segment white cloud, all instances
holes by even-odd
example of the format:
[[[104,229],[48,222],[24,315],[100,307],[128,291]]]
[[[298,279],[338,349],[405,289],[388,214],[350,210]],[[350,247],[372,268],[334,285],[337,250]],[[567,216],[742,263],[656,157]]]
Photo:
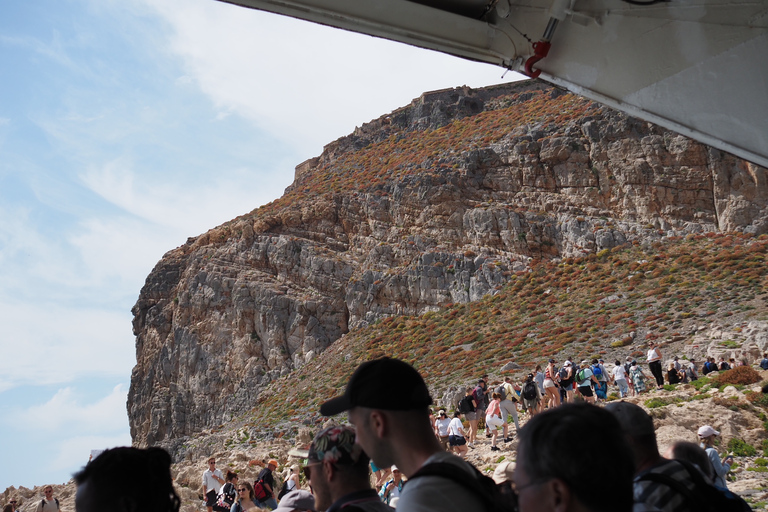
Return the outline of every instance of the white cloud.
[[[102,450],[122,446],[131,446],[131,438],[127,430],[123,433],[114,435],[102,435],[80,436],[67,438],[61,441],[57,445],[57,452],[50,462],[51,466],[50,470],[66,470],[71,473],[78,470],[87,463],[91,450],[98,449]],[[125,418],[125,422],[127,427],[127,418]]]
[[[33,406],[14,415],[18,421],[25,425],[30,429],[47,432],[64,430],[70,432],[91,432],[95,431],[110,432],[124,428],[127,421],[126,409],[127,391],[123,385],[119,384],[112,389],[111,393],[95,402],[91,403],[82,403],[82,398],[70,387],[59,389],[49,401],[41,405]]]
[[[201,179],[193,174],[188,175],[186,183],[180,184],[176,175],[157,176],[150,180],[138,177],[131,162],[123,157],[99,167],[93,165],[80,178],[89,189],[104,199],[125,211],[161,227],[168,228],[184,235],[183,241],[188,236],[195,236],[221,223],[228,221],[278,197],[287,185],[284,174],[276,173],[270,174],[254,168],[214,169],[208,171],[216,177]]]
[[[207,0],[144,0],[158,11],[174,29],[169,42],[171,50],[183,58],[188,73],[223,112],[234,111],[275,132],[311,156],[319,154],[321,146],[353,131],[354,127],[406,104],[425,91],[460,85],[479,86],[502,82],[503,69],[401,44],[276,15]],[[507,80],[520,75],[510,73]]]
[[[69,307],[46,301],[46,297],[42,297],[39,304],[31,304],[0,300],[0,323],[3,327],[3,335],[0,339],[0,360],[14,362],[5,366],[0,377],[0,391],[23,385],[40,385],[65,383],[87,375],[108,375],[122,377],[129,375],[135,363],[134,341],[132,333],[130,311],[114,312],[76,304]]]

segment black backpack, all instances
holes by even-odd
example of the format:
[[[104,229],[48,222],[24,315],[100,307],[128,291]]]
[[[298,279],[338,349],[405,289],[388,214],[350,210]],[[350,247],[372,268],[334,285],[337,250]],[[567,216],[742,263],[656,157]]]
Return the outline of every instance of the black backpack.
[[[515,493],[504,493],[501,486],[497,485],[491,478],[484,475],[472,465],[472,474],[454,464],[446,462],[436,462],[422,466],[417,472],[410,476],[404,485],[418,477],[427,476],[437,476],[450,480],[473,493],[485,506],[486,512],[516,512],[518,507]]]
[[[526,381],[523,387],[522,392],[522,397],[527,400],[534,400],[537,396],[536,384],[532,381]]]
[[[476,409],[472,403],[473,399],[473,395],[467,395],[459,401],[458,407],[458,411],[463,414],[470,412],[474,412]]]
[[[695,486],[695,490],[691,490],[684,484],[665,474],[648,472],[642,475],[637,479],[660,483],[669,487],[685,497],[689,502],[695,505],[691,508],[699,512],[751,512],[751,508],[742,498],[729,490],[716,487],[706,481],[700,471],[690,463],[683,460],[676,459],[674,460],[684,466]]]
[[[570,378],[570,368],[566,366],[563,366],[559,371],[559,375],[561,382],[563,382],[567,383],[567,382]]]

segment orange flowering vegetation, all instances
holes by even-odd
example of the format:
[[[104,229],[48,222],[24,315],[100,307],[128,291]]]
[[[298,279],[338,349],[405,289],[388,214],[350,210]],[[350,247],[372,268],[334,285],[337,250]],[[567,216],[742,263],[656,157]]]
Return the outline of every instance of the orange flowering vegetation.
[[[297,181],[292,190],[280,198],[252,212],[251,216],[267,215],[295,205],[305,199],[318,196],[344,194],[359,192],[386,195],[385,185],[394,183],[410,176],[437,178],[447,172],[454,172],[459,165],[457,155],[465,151],[486,148],[499,141],[517,128],[526,125],[534,126],[548,137],[561,135],[568,124],[596,111],[599,107],[594,103],[571,94],[563,94],[552,100],[548,91],[525,92],[531,98],[519,101],[520,93],[511,95],[508,102],[500,102],[505,106],[459,119],[439,128],[420,131],[392,130],[386,139],[356,150],[347,151],[331,162],[319,166]]]
[[[602,355],[609,360],[638,354],[643,343],[650,339],[687,342],[686,320],[713,321],[739,314],[743,320],[766,314],[765,302],[768,298],[768,236],[710,234],[671,239],[646,248],[631,246],[612,250],[607,254],[539,263],[528,272],[515,273],[499,292],[472,303],[448,305],[441,310],[417,316],[390,316],[367,328],[351,333],[333,345],[313,361],[274,386],[276,393],[263,396],[252,413],[253,424],[291,418],[298,414],[313,421],[320,421],[317,411],[321,402],[342,392],[349,375],[359,363],[385,355],[406,360],[423,373],[429,385],[439,393],[448,385],[466,384],[482,373],[495,373],[504,364],[513,360],[527,372],[547,358],[568,355],[581,359]],[[613,281],[615,290],[608,293],[603,289],[606,281]]]

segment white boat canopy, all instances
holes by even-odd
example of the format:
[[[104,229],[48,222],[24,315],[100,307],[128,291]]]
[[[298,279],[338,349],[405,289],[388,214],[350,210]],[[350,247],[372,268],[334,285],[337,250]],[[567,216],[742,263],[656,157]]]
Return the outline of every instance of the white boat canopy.
[[[650,121],[768,168],[768,0],[337,0],[221,0],[235,4],[410,44],[473,60],[491,63],[542,79],[645,120]]]

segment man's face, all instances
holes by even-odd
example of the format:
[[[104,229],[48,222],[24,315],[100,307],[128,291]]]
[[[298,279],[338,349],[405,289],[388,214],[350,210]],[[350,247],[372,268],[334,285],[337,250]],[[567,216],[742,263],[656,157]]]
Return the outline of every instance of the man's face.
[[[525,449],[521,446],[518,450],[517,464],[516,464],[513,476],[514,487],[518,495],[519,512],[551,512],[553,509],[547,498],[549,497],[545,491],[545,485],[546,481],[533,481],[525,469],[524,460],[521,455]]]
[[[355,426],[356,434],[356,442],[361,446],[363,450],[374,462],[377,466],[382,468],[391,466],[394,462],[390,459],[389,451],[384,444],[378,437],[374,429],[371,424],[371,419],[368,415],[368,410],[356,407],[349,411],[348,416],[350,423]]]
[[[215,466],[215,460],[209,460],[208,463],[209,468],[212,472],[213,471],[216,469]]]
[[[322,463],[316,462],[312,462],[304,469],[309,471],[308,481],[313,494],[315,498],[315,509],[320,512],[327,510],[333,502],[331,495],[329,486],[324,472]]]
[[[44,489],[44,493],[45,497],[46,500],[50,500],[52,498],[53,492],[52,488],[50,487],[48,487]]]

